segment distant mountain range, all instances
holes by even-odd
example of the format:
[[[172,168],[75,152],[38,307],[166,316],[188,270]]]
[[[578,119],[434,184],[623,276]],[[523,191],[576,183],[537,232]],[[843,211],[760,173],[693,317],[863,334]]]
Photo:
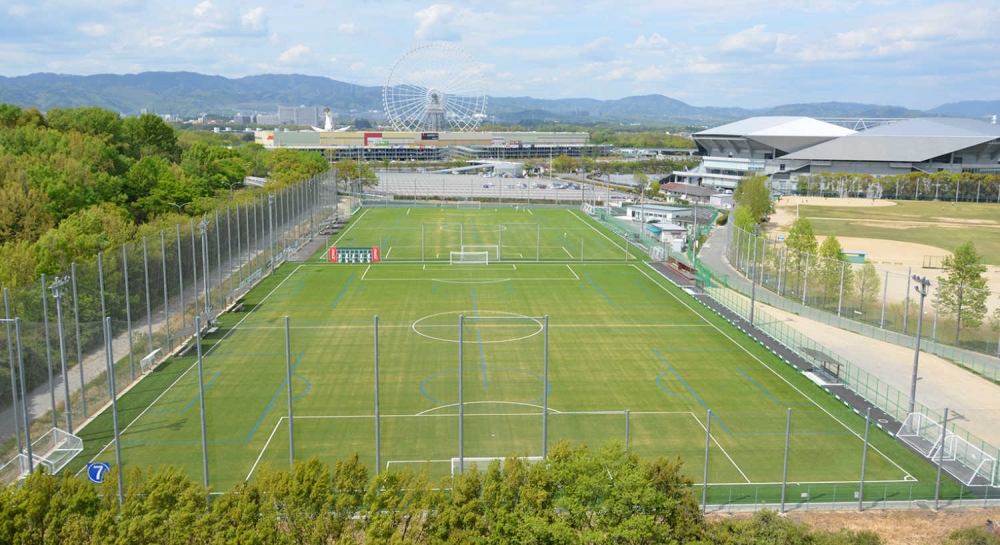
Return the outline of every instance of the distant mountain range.
[[[189,117],[203,113],[230,114],[238,112],[275,113],[278,106],[302,105],[328,107],[342,117],[378,117],[382,110],[382,89],[352,84],[316,76],[267,74],[233,79],[188,72],[146,72],[138,74],[77,76],[41,73],[17,77],[0,77],[0,103],[10,103],[25,107],[34,105],[43,110],[58,107],[98,106],[127,114],[134,114],[144,109],[151,112]],[[968,101],[941,105],[925,112],[895,106],[837,102],[791,104],[763,109],[698,107],[661,95],[644,95],[613,100],[577,99],[537,99],[529,97],[489,97],[488,114],[498,123],[577,123],[612,122],[678,123],[712,125],[757,115],[788,115],[820,117],[893,117],[948,116],[983,118],[1000,113],[1000,101]]]

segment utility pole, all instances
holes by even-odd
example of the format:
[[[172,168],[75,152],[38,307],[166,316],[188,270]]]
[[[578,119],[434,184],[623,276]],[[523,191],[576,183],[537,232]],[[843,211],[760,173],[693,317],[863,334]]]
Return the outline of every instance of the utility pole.
[[[72,433],[73,431],[68,380],[69,378],[67,368],[65,340],[61,308],[61,301],[64,294],[64,287],[68,284],[70,280],[68,276],[64,276],[55,278],[50,286],[57,309],[57,322],[61,364],[63,376],[66,426],[67,426],[66,432]],[[81,383],[81,393],[85,385]],[[80,361],[79,365],[83,365]]]
[[[924,303],[927,293],[927,288],[931,282],[925,277],[920,277],[914,274],[912,278],[918,285],[914,288],[920,296],[920,301],[914,358],[911,383],[911,388],[909,404],[909,413],[914,413],[916,389],[918,377],[918,369],[922,323],[922,319]]]

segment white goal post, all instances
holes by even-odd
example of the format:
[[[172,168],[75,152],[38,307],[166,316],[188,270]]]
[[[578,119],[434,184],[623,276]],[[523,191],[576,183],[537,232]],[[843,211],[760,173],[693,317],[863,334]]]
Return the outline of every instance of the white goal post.
[[[475,251],[471,252],[461,251],[452,251],[450,254],[450,265],[463,264],[484,264],[488,265],[490,261],[489,251]]]
[[[140,360],[140,368],[142,373],[146,373],[152,370],[153,367],[158,363],[158,359],[161,353],[161,348],[156,348]]]
[[[911,446],[934,464],[941,460],[946,463],[944,469],[967,485],[984,484],[993,486],[997,484],[997,458],[965,439],[953,433],[942,433],[943,429],[940,423],[921,413],[909,413],[897,433],[898,438]]]
[[[490,261],[500,261],[500,246],[496,244],[474,244],[470,245],[461,245],[461,252],[469,253],[476,252],[487,252]]]
[[[451,459],[451,473],[453,476],[470,470],[474,464],[478,472],[484,472],[494,460],[502,464],[508,457],[470,457],[458,458],[456,457]],[[533,465],[544,460],[542,456],[518,456],[516,460],[523,460],[529,465]]]
[[[459,201],[455,204],[457,209],[481,209],[481,201]]]

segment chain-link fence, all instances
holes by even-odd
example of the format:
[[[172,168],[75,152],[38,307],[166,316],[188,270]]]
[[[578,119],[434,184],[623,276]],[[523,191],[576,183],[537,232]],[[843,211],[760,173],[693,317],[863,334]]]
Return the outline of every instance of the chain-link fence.
[[[836,259],[828,259],[790,249],[784,243],[737,229],[732,229],[728,254],[729,264],[748,277],[753,277],[763,290],[758,290],[757,297],[772,306],[873,338],[912,348],[915,344],[918,325],[921,331],[921,349],[955,362],[993,381],[1000,380],[1000,311],[1000,293],[950,284],[931,277],[920,315],[921,297],[915,288],[914,273],[926,274],[925,270],[909,269],[906,273],[878,268],[874,263],[853,263]],[[745,286],[734,284],[736,288],[745,291]]]
[[[35,285],[4,290],[6,319],[22,319],[23,377],[17,370],[10,335],[1,353],[8,361],[1,371],[0,394],[5,410],[0,421],[3,460],[13,457],[21,441],[15,440],[15,418],[21,423],[25,405],[36,437],[55,426],[68,431],[78,429],[110,402],[103,317],[111,318],[115,380],[119,394],[129,389],[149,368],[178,350],[195,332],[195,316],[210,330],[219,314],[234,307],[244,293],[312,239],[331,219],[349,212],[347,203],[341,203],[332,173],[270,191],[255,193],[200,218],[194,218],[118,248],[106,248],[93,262],[73,263],[61,275],[43,276]],[[23,378],[27,395],[22,397],[19,390]]]

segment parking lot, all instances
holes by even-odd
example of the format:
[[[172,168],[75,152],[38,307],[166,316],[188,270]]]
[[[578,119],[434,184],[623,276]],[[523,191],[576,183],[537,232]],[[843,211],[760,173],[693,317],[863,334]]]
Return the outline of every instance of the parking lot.
[[[557,203],[564,202],[603,201],[608,195],[605,187],[558,178],[514,178],[490,177],[473,174],[457,174],[380,172],[377,191],[394,195],[413,196],[420,198],[440,198],[476,200],[495,200],[512,199],[520,201],[541,200]],[[630,198],[624,192],[612,191],[612,199]]]

